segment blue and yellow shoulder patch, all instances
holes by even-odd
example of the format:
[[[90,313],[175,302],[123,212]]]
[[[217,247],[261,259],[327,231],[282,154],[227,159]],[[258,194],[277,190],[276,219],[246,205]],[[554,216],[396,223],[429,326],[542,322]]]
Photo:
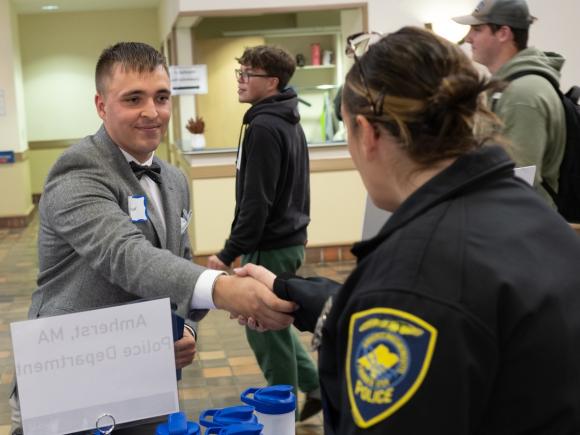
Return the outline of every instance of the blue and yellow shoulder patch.
[[[425,321],[407,312],[388,308],[374,308],[353,314],[350,320],[346,367],[347,387],[354,421],[360,428],[368,428],[389,417],[410,400],[420,386],[429,368],[437,339],[437,330]]]

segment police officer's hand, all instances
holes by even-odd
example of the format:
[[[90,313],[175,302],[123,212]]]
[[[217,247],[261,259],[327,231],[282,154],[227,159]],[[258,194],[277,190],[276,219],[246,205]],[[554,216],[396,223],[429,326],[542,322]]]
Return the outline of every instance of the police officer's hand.
[[[235,274],[238,276],[250,276],[256,279],[262,283],[271,290],[273,289],[273,285],[276,278],[276,275],[264,267],[249,263],[242,267],[234,269]]]
[[[216,307],[228,311],[237,317],[241,316],[247,319],[252,318],[260,328],[276,330],[282,329],[292,324],[293,318],[290,314],[297,308],[293,302],[285,301],[276,297],[273,292],[261,283],[250,277],[228,276],[219,276],[216,280],[213,293],[213,300]]]
[[[194,336],[188,328],[184,328],[183,337],[174,343],[175,355],[176,368],[179,369],[183,368],[191,364],[195,355],[196,351],[196,340]]]

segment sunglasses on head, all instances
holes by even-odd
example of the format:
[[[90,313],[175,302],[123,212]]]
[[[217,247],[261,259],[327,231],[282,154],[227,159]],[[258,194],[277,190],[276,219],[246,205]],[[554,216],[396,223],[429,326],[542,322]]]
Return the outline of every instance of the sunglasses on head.
[[[367,99],[369,102],[374,116],[378,117],[382,115],[382,103],[379,107],[379,101],[373,99],[367,79],[360,61],[360,57],[365,53],[366,53],[370,46],[378,41],[382,38],[382,34],[375,32],[361,32],[349,36],[346,40],[346,45],[345,54],[349,57],[354,59],[355,64],[356,64],[367,95]]]

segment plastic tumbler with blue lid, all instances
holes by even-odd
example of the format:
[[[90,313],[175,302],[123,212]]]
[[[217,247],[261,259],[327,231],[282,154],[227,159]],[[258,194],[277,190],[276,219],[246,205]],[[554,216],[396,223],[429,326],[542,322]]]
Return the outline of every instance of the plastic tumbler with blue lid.
[[[206,435],[212,435],[210,434],[219,435],[262,435],[263,425],[256,423],[243,423],[241,424],[235,424],[227,426],[219,427],[213,427],[206,430]]]
[[[181,412],[169,414],[167,423],[163,423],[157,426],[156,431],[156,435],[201,435],[201,429],[198,424],[187,420],[185,413]]]
[[[295,420],[296,398],[293,392],[293,387],[289,385],[274,385],[269,387],[257,388],[250,388],[244,391],[241,395],[241,401],[254,407],[258,421],[264,425],[263,435],[295,435]]]
[[[200,413],[199,422],[201,425],[209,428],[214,427],[222,427],[234,424],[251,423],[258,423],[258,419],[254,413],[255,408],[253,406],[243,405],[233,406],[220,409],[211,409],[205,410]]]

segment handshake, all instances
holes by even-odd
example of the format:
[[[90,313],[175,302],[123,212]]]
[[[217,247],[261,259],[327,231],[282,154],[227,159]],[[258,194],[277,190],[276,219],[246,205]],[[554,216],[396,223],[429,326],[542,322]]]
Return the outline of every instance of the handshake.
[[[261,331],[282,329],[291,325],[294,319],[292,315],[298,308],[295,303],[278,298],[272,291],[276,275],[263,267],[252,264],[248,264],[241,268],[234,269],[235,275],[229,276],[219,276],[216,281],[213,292],[213,300],[216,308],[229,311],[231,319],[238,319],[239,324],[246,325],[252,329]]]

